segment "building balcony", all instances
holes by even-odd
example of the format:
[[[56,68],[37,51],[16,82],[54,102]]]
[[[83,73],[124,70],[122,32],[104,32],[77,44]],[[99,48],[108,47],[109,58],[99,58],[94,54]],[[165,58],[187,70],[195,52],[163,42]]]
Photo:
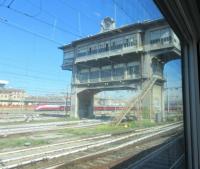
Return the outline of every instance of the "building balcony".
[[[71,72],[73,65],[73,58],[67,58],[69,59],[65,59],[64,58],[63,63],[61,66],[63,70],[70,70]]]
[[[80,85],[95,84],[104,83],[113,82],[117,82],[128,81],[141,79],[141,75],[137,74],[139,75],[124,76],[126,75],[118,76],[112,76],[114,75],[105,77],[89,78],[89,77],[85,79],[80,79],[76,78],[74,85]]]
[[[103,58],[110,57],[114,56],[127,54],[130,53],[137,53],[142,51],[143,49],[143,47],[131,46],[132,45],[128,46],[118,45],[119,46],[111,47],[110,48],[106,50],[106,48],[104,48],[95,52],[90,53],[86,54],[84,55],[86,56],[82,56],[76,57],[75,62],[75,64],[78,63],[87,61],[100,59]]]
[[[163,53],[167,51],[165,50],[171,51],[172,49],[176,50],[177,54],[180,54],[180,46],[179,42],[175,42],[175,39],[170,38],[170,41],[159,41],[155,44],[150,44],[142,46],[131,46],[119,45],[114,48],[112,47],[109,48],[109,50],[104,49],[89,53],[83,53],[85,54],[75,58],[75,64],[77,63],[89,61],[94,60],[98,60],[98,59],[120,55],[122,55],[121,56],[129,53],[148,52],[148,51],[153,52],[158,52]]]
[[[172,41],[167,43],[159,42],[155,44],[149,44],[144,46],[144,50],[147,51],[151,51],[151,52],[159,50],[164,51],[162,50],[173,48],[177,49],[179,51],[181,50],[180,43],[179,43]]]

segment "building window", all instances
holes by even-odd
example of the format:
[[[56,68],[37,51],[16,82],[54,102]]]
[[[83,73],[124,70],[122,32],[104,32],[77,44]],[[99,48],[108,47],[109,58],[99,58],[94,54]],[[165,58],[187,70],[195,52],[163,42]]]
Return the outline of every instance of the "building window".
[[[87,83],[89,78],[89,70],[88,69],[85,69],[81,70],[78,74],[78,79],[80,83]]]
[[[118,64],[120,65],[115,65],[114,68],[113,76],[114,80],[123,79],[124,79],[125,70],[125,66],[122,64]]]
[[[108,67],[102,67],[101,70],[101,79],[102,81],[106,81],[111,80],[112,72],[111,74],[112,70],[111,72],[111,66],[106,66]]]
[[[98,82],[99,80],[100,70],[98,69],[93,69],[95,70],[91,69],[90,74],[90,82]]]

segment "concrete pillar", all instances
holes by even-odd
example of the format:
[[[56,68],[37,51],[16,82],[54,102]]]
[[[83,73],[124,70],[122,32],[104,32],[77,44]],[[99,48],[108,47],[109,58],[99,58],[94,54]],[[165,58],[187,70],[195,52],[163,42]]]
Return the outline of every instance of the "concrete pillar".
[[[72,93],[71,106],[71,110],[70,117],[81,118],[93,118],[94,116],[93,112],[94,98],[94,92],[89,90],[83,90],[75,88],[73,88]]]
[[[164,94],[164,84],[163,82],[162,89],[162,93],[161,91],[162,97],[162,103],[161,107],[162,115],[162,119],[165,123],[166,119],[165,108],[165,101],[164,97],[165,99]]]
[[[164,83],[160,84],[155,84],[153,88],[152,93],[153,109],[155,114],[156,120],[157,121],[159,122],[164,121],[165,117],[164,116],[164,102],[163,98],[164,94],[164,89],[163,85]]]
[[[94,93],[91,91],[88,90],[78,93],[77,98],[78,96],[78,110],[79,118],[92,118],[94,117],[93,110],[94,97]]]
[[[147,54],[141,54],[141,66],[142,72],[141,70],[142,76],[142,77],[147,78],[151,77],[152,73],[152,69],[151,64],[152,62],[151,57],[149,53],[145,53]]]
[[[79,118],[78,107],[78,94],[77,96],[78,93],[76,88],[74,87],[72,87],[71,103],[70,117]]]

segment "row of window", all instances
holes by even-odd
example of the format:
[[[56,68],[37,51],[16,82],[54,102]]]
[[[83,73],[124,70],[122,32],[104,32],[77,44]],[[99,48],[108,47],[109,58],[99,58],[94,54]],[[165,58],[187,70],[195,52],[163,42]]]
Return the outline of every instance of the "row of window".
[[[21,98],[23,96],[19,95],[14,95],[6,94],[2,94],[1,96],[0,94],[0,99],[9,98]]]
[[[162,44],[162,45],[164,44],[168,44],[170,43],[172,39],[171,34],[171,30],[168,28],[164,28],[162,29],[151,31],[150,36],[150,43],[151,45]]]
[[[139,65],[134,65],[136,66],[131,66],[127,68],[127,78],[125,75],[126,69],[125,67],[121,67],[113,69],[113,71],[110,69],[99,70],[87,72],[82,72],[78,73],[77,78],[77,79],[80,83],[84,83],[89,81],[92,82],[105,81],[112,80],[112,77],[115,80],[121,80],[126,78],[130,79],[140,75]]]
[[[157,39],[150,40],[150,44],[152,45],[157,44],[169,44],[170,43],[172,38],[169,36],[170,37],[166,37]]]
[[[80,48],[78,51],[77,56],[79,57],[83,56],[96,54],[99,53],[106,52],[110,50],[122,49],[123,48],[132,47],[137,45],[137,39],[136,35],[132,35],[130,36],[126,36],[126,37],[122,39],[123,38],[120,38],[113,40],[100,43],[96,45],[92,45],[84,48]]]

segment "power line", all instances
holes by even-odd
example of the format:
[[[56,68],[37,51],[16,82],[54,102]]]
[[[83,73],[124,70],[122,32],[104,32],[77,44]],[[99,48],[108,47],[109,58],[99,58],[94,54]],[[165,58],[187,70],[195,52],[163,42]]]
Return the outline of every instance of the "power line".
[[[11,0],[9,4],[8,3],[8,8],[10,8],[12,4],[13,4],[15,0]]]
[[[1,73],[8,74],[16,76],[18,76],[22,77],[20,76],[32,79],[41,79],[45,81],[46,79],[46,81],[61,82],[66,82],[63,80],[64,81],[61,80],[48,78],[39,76],[36,76],[24,74],[17,73],[4,71],[1,71]]]
[[[131,18],[133,17],[129,15],[123,7],[119,5],[120,4],[115,1],[117,0],[111,0],[113,1],[113,5],[114,3],[118,8],[122,10],[125,15],[132,21],[135,19],[133,18]]]
[[[137,0],[137,4],[138,2],[144,10],[144,12],[145,10],[147,14],[153,18],[153,16],[143,3],[143,1],[141,0]]]
[[[13,64],[9,64],[1,61],[0,62],[3,66],[15,67],[14,68],[21,70],[27,71],[27,74],[29,72],[33,73],[31,72],[36,73],[45,74],[49,74],[49,70],[48,72],[39,71],[31,69],[28,68],[28,69],[24,67],[17,66]],[[56,75],[56,76],[59,74],[52,72],[51,71],[51,75]]]
[[[66,22],[66,20],[64,20],[60,18],[59,18],[50,12],[46,10],[43,8],[41,11],[51,17],[55,19],[56,19],[56,18],[62,22],[67,24],[68,25],[70,25],[71,29],[72,27],[74,31],[74,27],[76,30],[76,26],[75,28],[74,25],[69,24],[71,22]],[[37,8],[39,7],[39,6],[33,3],[29,0],[27,0],[31,5]]]
[[[31,31],[25,28],[19,26],[19,25],[9,22],[8,20],[1,17],[0,18],[0,22],[4,24],[19,30],[33,35],[38,37],[42,39],[44,39],[58,45],[63,45],[63,43],[56,41],[52,39],[50,39],[47,37],[37,33]]]
[[[29,72],[33,73],[32,72],[36,73],[45,74],[49,74],[49,72],[44,72],[31,69],[28,68],[27,70],[27,68],[18,66],[14,64],[10,64],[0,61],[0,62],[3,66],[7,66],[16,68],[17,69],[27,71],[27,74]],[[51,76],[52,74],[57,75],[59,75],[53,72],[51,72]]]
[[[24,16],[30,18],[46,25],[50,27],[51,27],[55,28],[56,27],[56,29],[57,29],[62,32],[73,35],[77,37],[83,37],[79,35],[75,33],[74,33],[71,31],[65,29],[61,27],[57,26],[55,26],[55,24],[50,23],[41,19],[37,18],[36,17],[29,14],[21,11],[14,8],[9,7],[7,6],[6,8],[13,11],[14,12]]]
[[[98,23],[99,25],[99,20],[97,20],[92,17],[89,17],[91,16],[81,11],[76,8],[71,6],[72,5],[67,4],[66,1],[60,0],[61,1],[56,1],[60,3],[60,2],[64,2],[61,4],[63,4],[67,7],[73,10],[75,10],[80,13],[84,15],[88,18],[90,18],[90,20],[93,20],[92,23],[93,21]]]
[[[32,15],[32,17],[36,17],[36,16],[40,15],[40,14],[42,11],[42,0],[40,0],[39,12],[34,15]]]

